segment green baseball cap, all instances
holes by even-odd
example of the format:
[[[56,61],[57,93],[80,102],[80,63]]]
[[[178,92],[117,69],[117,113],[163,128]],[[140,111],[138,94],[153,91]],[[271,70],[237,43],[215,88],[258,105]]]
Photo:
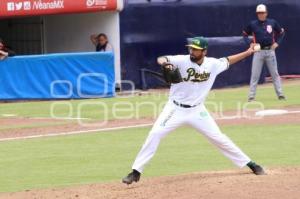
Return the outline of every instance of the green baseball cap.
[[[196,37],[189,39],[189,44],[185,46],[190,47],[196,49],[207,49],[208,47],[208,43],[207,39],[206,39],[203,37]]]

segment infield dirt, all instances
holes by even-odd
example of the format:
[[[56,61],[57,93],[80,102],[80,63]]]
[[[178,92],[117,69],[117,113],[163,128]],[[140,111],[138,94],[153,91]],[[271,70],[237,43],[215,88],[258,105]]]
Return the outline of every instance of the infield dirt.
[[[0,199],[230,199],[294,199],[299,199],[300,191],[300,168],[290,167],[285,168],[272,168],[266,169],[268,175],[258,176],[251,173],[247,170],[241,170],[194,173],[175,176],[147,178],[141,178],[140,182],[128,186],[120,182],[99,184],[95,184],[72,187],[41,190],[29,190],[22,192],[14,193],[0,194]]]

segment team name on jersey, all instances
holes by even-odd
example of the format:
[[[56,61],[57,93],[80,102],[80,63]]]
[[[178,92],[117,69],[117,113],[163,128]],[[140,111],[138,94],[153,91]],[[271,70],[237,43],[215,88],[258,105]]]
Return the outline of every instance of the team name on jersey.
[[[188,68],[187,70],[188,76],[187,78],[183,78],[184,81],[200,82],[207,81],[209,79],[210,75],[210,73],[205,72],[201,73],[195,72],[197,71],[193,68]]]

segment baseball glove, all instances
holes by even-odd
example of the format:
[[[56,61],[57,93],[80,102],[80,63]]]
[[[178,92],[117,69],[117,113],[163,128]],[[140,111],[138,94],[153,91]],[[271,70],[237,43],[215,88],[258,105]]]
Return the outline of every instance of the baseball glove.
[[[162,65],[162,68],[163,76],[166,82],[170,84],[173,83],[178,83],[182,82],[182,79],[179,69],[174,67],[172,64],[167,62]]]

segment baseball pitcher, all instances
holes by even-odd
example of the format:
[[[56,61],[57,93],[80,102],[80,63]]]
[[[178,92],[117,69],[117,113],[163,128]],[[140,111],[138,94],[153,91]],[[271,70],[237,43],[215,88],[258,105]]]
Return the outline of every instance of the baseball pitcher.
[[[189,124],[200,132],[227,157],[237,166],[241,168],[247,165],[252,170],[254,174],[259,175],[265,174],[263,168],[254,162],[225,135],[221,131],[212,117],[204,106],[205,99],[211,89],[217,75],[226,70],[233,64],[253,54],[255,50],[252,44],[248,50],[238,54],[218,59],[209,57],[206,57],[208,45],[207,40],[203,37],[194,37],[187,46],[189,49],[189,55],[164,56],[157,58],[158,64],[162,66],[163,73],[167,82],[171,83],[169,99],[162,112],[159,116],[151,130],[143,146],[137,156],[132,167],[132,172],[122,179],[122,183],[130,184],[133,182],[138,182],[146,164],[149,162],[154,155],[162,138],[180,126],[185,124]]]

